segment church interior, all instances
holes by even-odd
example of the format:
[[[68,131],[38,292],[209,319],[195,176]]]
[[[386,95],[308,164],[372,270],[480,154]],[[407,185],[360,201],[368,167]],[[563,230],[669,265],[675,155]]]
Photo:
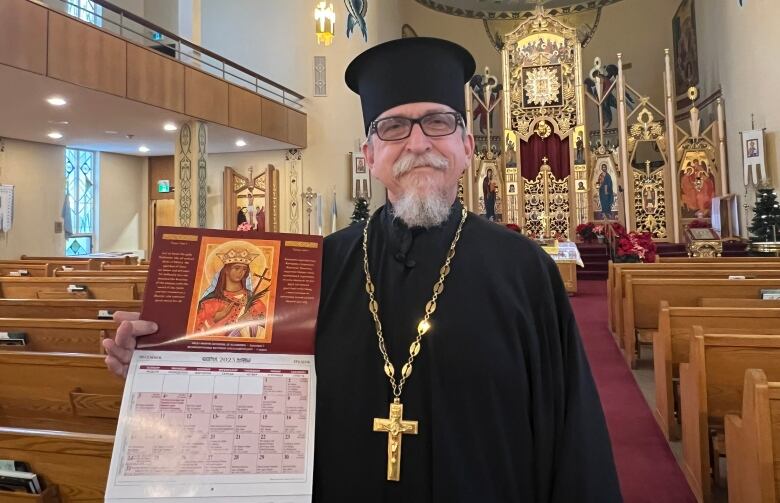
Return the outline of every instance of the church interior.
[[[124,383],[106,371],[101,341],[116,332],[113,310],[140,312],[158,226],[170,226],[327,236],[362,222],[388,201],[387,189],[375,178],[362,148],[366,139],[360,100],[343,82],[349,61],[371,47],[398,38],[435,37],[460,44],[475,57],[476,73],[463,87],[466,127],[475,138],[475,151],[459,183],[458,198],[471,213],[534,240],[554,259],[571,303],[604,412],[624,502],[780,502],[780,205],[776,194],[780,176],[780,106],[773,83],[780,80],[773,49],[780,49],[780,1],[765,0],[0,0],[0,460],[21,460],[47,484],[39,494],[6,493],[0,477],[0,501],[58,502],[103,501]]]

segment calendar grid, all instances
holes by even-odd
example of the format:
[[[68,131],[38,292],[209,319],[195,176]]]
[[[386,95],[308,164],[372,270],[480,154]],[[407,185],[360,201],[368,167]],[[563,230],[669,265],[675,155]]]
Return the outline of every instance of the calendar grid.
[[[308,413],[309,376],[307,371],[292,371],[276,369],[213,369],[177,367],[142,366],[131,396],[132,418],[128,424],[126,453],[120,472],[124,477],[175,475],[304,475],[306,460],[306,429]]]

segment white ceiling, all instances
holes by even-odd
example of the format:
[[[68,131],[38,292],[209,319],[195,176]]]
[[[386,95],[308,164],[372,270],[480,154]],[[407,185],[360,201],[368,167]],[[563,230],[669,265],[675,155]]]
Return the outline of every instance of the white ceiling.
[[[176,132],[163,131],[164,122],[173,122],[177,125],[191,119],[184,115],[13,68],[0,64],[0,137],[4,137],[99,151],[142,156],[173,155]],[[242,152],[293,148],[292,145],[209,122],[207,150],[212,153]],[[49,105],[45,99],[54,95],[61,96],[69,102],[60,108]],[[54,141],[46,136],[51,130],[63,133],[63,138]],[[240,138],[248,144],[243,147],[235,147],[235,141]],[[137,151],[142,144],[151,149],[146,154]],[[114,130],[116,134],[106,133]],[[69,124],[60,124],[64,120]]]

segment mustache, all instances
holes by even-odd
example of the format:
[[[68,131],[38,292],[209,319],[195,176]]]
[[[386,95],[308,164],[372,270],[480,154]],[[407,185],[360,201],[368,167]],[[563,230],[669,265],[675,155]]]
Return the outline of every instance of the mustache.
[[[438,154],[432,152],[428,152],[423,154],[414,154],[406,152],[393,164],[393,175],[398,178],[415,168],[423,166],[428,166],[437,170],[446,170],[449,165],[449,161],[444,157]]]

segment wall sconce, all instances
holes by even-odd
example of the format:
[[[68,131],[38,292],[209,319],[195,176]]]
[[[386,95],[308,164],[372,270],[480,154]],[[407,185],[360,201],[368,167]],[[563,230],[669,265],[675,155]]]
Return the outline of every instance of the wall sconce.
[[[332,3],[326,6],[326,1],[320,1],[315,9],[315,30],[317,38],[317,43],[327,46],[332,43],[334,36],[335,13]]]

